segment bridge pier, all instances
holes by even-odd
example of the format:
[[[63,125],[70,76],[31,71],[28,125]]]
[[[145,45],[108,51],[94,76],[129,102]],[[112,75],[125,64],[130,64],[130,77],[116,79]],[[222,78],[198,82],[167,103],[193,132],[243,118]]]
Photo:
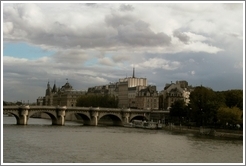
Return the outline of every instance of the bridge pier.
[[[126,112],[122,113],[123,121],[123,123],[129,123],[129,119],[130,115],[128,112],[124,113]]]
[[[17,119],[17,125],[27,125],[28,117],[28,112],[30,108],[29,106],[21,106],[19,109],[18,114],[19,112],[19,117]]]
[[[91,118],[90,125],[93,126],[97,126],[98,124],[98,112],[96,111],[91,111]]]
[[[52,121],[52,125],[61,125],[61,126],[65,125],[65,116],[66,106],[62,107],[57,107],[56,111],[57,115],[57,119],[54,121]]]

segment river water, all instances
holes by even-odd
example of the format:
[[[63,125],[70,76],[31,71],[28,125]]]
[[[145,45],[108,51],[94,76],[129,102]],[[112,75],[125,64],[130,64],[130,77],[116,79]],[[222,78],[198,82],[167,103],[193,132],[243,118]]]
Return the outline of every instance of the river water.
[[[36,119],[30,118],[27,126],[17,125],[14,117],[3,116],[3,127],[2,136],[3,144],[3,163],[79,163],[83,164],[88,163],[94,163],[98,164],[103,163],[142,163],[161,164],[176,163],[180,164],[185,163],[244,163],[243,144],[243,140],[226,140],[203,137],[188,133],[186,134],[181,134],[163,130],[154,130],[131,128],[108,126],[84,126],[76,122],[66,121],[65,126],[52,126],[50,119]]]

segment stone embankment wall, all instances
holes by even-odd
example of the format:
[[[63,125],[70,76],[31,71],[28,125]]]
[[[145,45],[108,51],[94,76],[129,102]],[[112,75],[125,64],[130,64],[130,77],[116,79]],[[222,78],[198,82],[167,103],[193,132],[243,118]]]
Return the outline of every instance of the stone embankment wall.
[[[163,129],[165,130],[177,132],[181,132],[192,133],[197,134],[203,136],[207,136],[219,138],[226,138],[239,139],[243,139],[243,131],[239,130],[232,130],[216,129],[197,127],[178,126],[176,125],[170,124],[172,125],[164,126]]]

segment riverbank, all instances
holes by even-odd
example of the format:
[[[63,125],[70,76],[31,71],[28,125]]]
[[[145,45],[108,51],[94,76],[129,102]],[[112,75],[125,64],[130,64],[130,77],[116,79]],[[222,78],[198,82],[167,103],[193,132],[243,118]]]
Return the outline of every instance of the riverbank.
[[[243,140],[243,131],[239,130],[229,130],[219,129],[196,127],[178,126],[171,125],[167,126],[164,126],[163,129],[164,130],[175,132],[177,132],[182,133],[180,132],[187,133],[193,133],[201,136],[205,136],[217,138],[239,139]]]

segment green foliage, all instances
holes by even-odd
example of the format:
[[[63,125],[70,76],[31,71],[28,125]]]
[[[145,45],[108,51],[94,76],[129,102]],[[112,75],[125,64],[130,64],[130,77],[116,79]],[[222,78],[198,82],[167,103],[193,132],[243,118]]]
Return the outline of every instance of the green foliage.
[[[117,108],[118,106],[118,100],[114,97],[107,95],[103,96],[95,95],[84,95],[82,96],[77,99],[77,103],[76,106],[93,107],[102,107],[113,108]]]
[[[214,125],[218,123],[225,124],[226,122],[232,124],[242,123],[243,97],[243,91],[241,90],[232,90],[217,92],[215,92],[211,89],[200,86],[195,88],[193,92],[191,92],[190,97],[190,101],[188,115],[191,120],[192,121],[196,122],[197,126],[203,125],[208,126]]]
[[[178,100],[174,102],[171,106],[170,112],[170,116],[178,117],[182,117],[186,116],[186,113],[185,104],[183,100]]]
[[[220,104],[219,105],[220,101],[217,100],[218,97],[216,93],[211,89],[200,86],[198,87],[196,87],[193,92],[192,91],[190,96],[191,110],[191,116],[192,121],[195,121],[198,126],[203,125],[210,125],[214,123],[217,119],[216,114]]]
[[[217,116],[218,118],[218,122],[223,125],[224,125],[227,123],[236,125],[234,124],[241,124],[242,122],[242,111],[237,107],[231,107],[233,108],[225,107],[220,107],[218,110]]]
[[[174,102],[171,106],[170,112],[170,116],[175,119],[178,119],[180,124],[182,120],[182,119],[186,117],[187,115],[187,111],[185,103],[183,100],[178,100]]]
[[[22,105],[22,102],[17,101],[16,103],[12,102],[3,101],[3,106],[17,105]]]
[[[225,92],[225,102],[227,106],[231,108],[233,107],[237,107],[242,110],[243,110],[243,91],[241,90],[229,90]]]

